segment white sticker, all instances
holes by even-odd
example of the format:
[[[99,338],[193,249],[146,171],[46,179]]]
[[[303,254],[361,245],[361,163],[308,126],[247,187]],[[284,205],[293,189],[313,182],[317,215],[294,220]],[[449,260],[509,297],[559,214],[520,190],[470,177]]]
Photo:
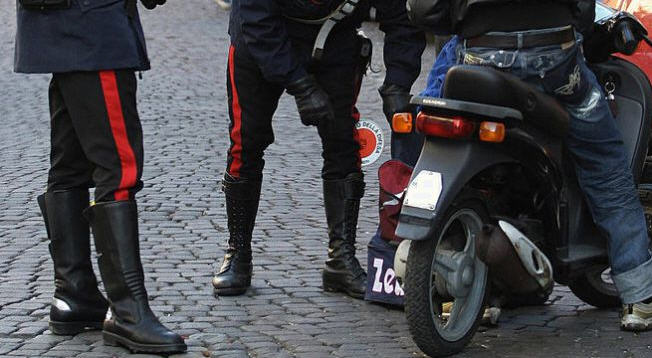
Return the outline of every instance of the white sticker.
[[[366,166],[372,164],[381,156],[384,145],[384,136],[381,127],[373,121],[363,119],[356,122],[356,128],[360,145],[360,151],[361,165]]]
[[[442,191],[442,177],[441,173],[424,170],[421,170],[408,186],[406,196],[404,201],[404,205],[427,210],[435,210],[438,201]]]

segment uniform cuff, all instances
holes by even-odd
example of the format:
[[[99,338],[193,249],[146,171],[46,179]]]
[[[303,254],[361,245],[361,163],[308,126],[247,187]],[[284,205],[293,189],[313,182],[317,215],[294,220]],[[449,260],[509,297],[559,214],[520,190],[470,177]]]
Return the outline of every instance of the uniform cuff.
[[[298,67],[298,68],[291,72],[284,83],[283,84],[284,87],[287,88],[287,85],[297,81],[298,80],[307,76],[308,75],[306,70],[302,67]]]

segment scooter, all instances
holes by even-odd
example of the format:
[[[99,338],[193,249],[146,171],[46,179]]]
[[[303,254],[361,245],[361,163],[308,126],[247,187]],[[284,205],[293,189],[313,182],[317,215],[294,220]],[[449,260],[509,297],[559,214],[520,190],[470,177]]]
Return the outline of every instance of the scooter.
[[[395,117],[392,126],[395,132],[407,133],[415,128],[427,137],[405,194],[396,234],[404,239],[397,250],[394,267],[405,292],[405,312],[412,337],[422,351],[432,357],[447,356],[461,351],[473,337],[483,315],[490,288],[546,297],[552,290],[553,282],[569,286],[572,292],[585,302],[596,307],[614,307],[621,303],[610,277],[606,241],[593,222],[563,144],[569,121],[569,114],[557,101],[514,76],[485,67],[471,66],[455,66],[448,71],[443,90],[443,98],[413,97],[412,103],[422,108],[414,120],[406,116]],[[639,68],[623,59],[609,55],[618,52],[630,55],[647,32],[630,14],[613,12],[596,25],[602,30],[610,46],[595,53],[604,57],[591,66],[617,111],[616,117],[623,136],[631,167],[642,198],[652,197],[652,158],[647,157],[652,119],[652,88],[649,80]],[[491,271],[498,252],[505,252],[505,242],[518,262],[496,272]]]

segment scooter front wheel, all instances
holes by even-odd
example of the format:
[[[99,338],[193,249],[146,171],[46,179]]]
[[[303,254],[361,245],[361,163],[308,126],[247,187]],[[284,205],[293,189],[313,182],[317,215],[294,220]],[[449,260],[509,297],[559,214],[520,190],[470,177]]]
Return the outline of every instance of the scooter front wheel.
[[[426,240],[412,242],[408,256],[404,281],[405,297],[405,309],[411,334],[418,347],[425,353],[432,357],[442,357],[460,352],[468,343],[475,333],[482,317],[489,284],[487,279],[488,268],[477,256],[475,243],[484,223],[488,221],[486,211],[482,202],[476,199],[457,200],[447,211],[436,234]]]

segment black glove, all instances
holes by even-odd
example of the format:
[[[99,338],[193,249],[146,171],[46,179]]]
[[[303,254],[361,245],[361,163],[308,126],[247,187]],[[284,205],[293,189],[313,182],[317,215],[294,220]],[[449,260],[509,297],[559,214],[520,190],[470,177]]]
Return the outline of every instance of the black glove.
[[[404,112],[411,112],[410,103],[411,96],[408,90],[400,86],[393,84],[383,84],[378,90],[381,96],[383,104],[383,112],[391,126],[393,114]]]
[[[301,121],[306,126],[312,125],[316,126],[323,122],[333,121],[335,117],[333,108],[331,104],[328,96],[325,91],[321,89],[312,76],[306,76],[298,80],[287,85],[286,89],[289,94],[295,97],[296,102]]]
[[[166,0],[140,0],[144,7],[150,10],[154,9],[157,5],[162,5],[166,3]]]

